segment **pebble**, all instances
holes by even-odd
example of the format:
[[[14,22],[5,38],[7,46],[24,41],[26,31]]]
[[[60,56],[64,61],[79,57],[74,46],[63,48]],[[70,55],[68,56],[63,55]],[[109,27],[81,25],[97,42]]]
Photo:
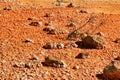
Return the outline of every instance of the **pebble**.
[[[63,49],[64,48],[64,44],[55,42],[50,42],[46,43],[43,47],[43,48],[48,49]]]
[[[35,21],[33,22],[32,22],[28,25],[33,26],[41,26],[42,24],[42,22]]]
[[[89,54],[90,53],[84,52],[79,53],[76,57],[77,58],[85,59],[88,58]]]

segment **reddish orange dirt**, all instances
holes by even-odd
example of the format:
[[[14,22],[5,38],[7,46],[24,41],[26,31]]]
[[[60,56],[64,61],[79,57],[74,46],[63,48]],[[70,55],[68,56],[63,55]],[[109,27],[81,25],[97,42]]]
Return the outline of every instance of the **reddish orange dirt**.
[[[104,73],[103,72],[104,67],[120,54],[120,44],[118,43],[114,43],[115,39],[120,37],[120,14],[112,14],[98,13],[94,13],[94,14],[88,11],[88,13],[82,13],[78,12],[85,7],[71,7],[73,8],[66,7],[48,8],[44,8],[40,6],[37,6],[19,3],[4,2],[0,2],[0,80],[97,80],[101,79],[96,75]],[[43,47],[46,43],[50,41],[55,42],[60,42],[65,44],[66,43],[71,41],[66,39],[68,34],[58,34],[52,35],[47,33],[42,30],[45,26],[44,24],[48,22],[52,21],[52,25],[56,27],[57,28],[64,28],[70,32],[74,29],[71,27],[66,26],[68,23],[73,22],[76,24],[76,27],[79,27],[83,25],[92,15],[96,17],[95,22],[84,27],[84,29],[79,31],[89,30],[87,29],[89,29],[92,35],[98,32],[103,32],[107,43],[105,48],[103,49],[91,49],[77,48],[55,49],[44,49]],[[63,60],[64,60],[67,65],[65,68],[57,68],[45,66],[44,67],[41,63],[47,55],[54,56],[55,56]],[[14,67],[13,65],[18,62],[24,63],[32,61],[30,59],[34,57],[35,55],[38,59],[36,63],[40,65],[36,67],[36,65],[31,68],[20,67],[18,68]],[[89,57],[85,59],[78,59],[74,58],[81,52],[87,52],[89,53]],[[33,21],[37,21],[42,22],[42,25],[38,26],[34,26],[28,25]],[[3,10],[5,6],[7,6],[10,5],[12,9],[10,10]],[[45,17],[46,12],[47,13],[53,13],[53,16],[49,17]],[[98,26],[99,21],[101,21],[104,23],[100,26],[94,31],[95,27]],[[32,42],[25,43],[24,41],[28,38],[32,40],[34,41]],[[79,69],[73,69],[74,66],[79,66]],[[33,17],[36,19],[30,20],[27,19],[31,17]]]

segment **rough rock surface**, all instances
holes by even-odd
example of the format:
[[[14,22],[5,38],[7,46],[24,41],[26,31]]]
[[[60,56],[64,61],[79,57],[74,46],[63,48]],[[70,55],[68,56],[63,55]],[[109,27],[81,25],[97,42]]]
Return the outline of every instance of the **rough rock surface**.
[[[66,67],[66,65],[64,61],[59,59],[55,57],[48,56],[45,58],[45,62],[43,62],[44,67],[45,66],[49,66],[53,67],[60,68]]]
[[[43,47],[46,49],[60,49],[64,48],[64,44],[55,42],[50,42],[46,43]]]
[[[120,61],[117,60],[112,62],[104,68],[103,75],[105,78],[105,80],[120,80]]]
[[[98,48],[96,49],[100,48],[104,48],[105,46],[105,40],[101,37],[97,35],[89,35],[85,37],[82,39],[83,46],[87,48]]]

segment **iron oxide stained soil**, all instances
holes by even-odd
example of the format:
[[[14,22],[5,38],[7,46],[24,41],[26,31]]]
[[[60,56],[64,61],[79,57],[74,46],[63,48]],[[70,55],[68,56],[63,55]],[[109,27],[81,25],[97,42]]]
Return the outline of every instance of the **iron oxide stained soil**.
[[[102,13],[97,12],[93,14],[91,11],[86,13],[81,13],[81,10],[86,9],[83,7],[56,7],[44,8],[40,6],[36,5],[22,3],[14,2],[0,2],[0,80],[26,80],[24,79],[31,80],[99,80],[98,74],[102,74],[103,72],[104,67],[110,63],[115,58],[120,55],[120,44],[114,42],[116,39],[120,37],[120,14],[116,13],[114,14],[110,14],[106,11]],[[87,31],[92,34],[95,34],[99,32],[101,32],[105,35],[103,36],[106,40],[106,44],[105,48],[101,49],[91,49],[82,47],[71,47],[63,48],[66,44],[71,42],[71,40],[67,40],[68,32],[70,32],[77,28],[78,28],[84,24],[91,16],[94,16],[94,20],[78,31],[79,32],[83,32]],[[56,58],[50,58],[51,64],[46,64],[51,66],[44,66],[43,62],[45,61],[46,56],[51,56]],[[56,49],[46,49],[42,46],[49,42],[56,42],[51,46]],[[80,59],[75,57],[80,53],[87,53],[87,58]],[[43,30],[46,26],[50,26],[55,27],[51,29],[47,29],[51,32],[49,33]],[[79,38],[79,35],[77,39],[76,37],[72,40],[73,42]],[[65,65],[65,67],[59,68],[59,65]],[[61,47],[58,43],[62,43],[62,49]],[[86,4],[86,8],[91,7]],[[67,25],[72,23],[74,25],[70,26],[69,25]],[[53,66],[58,66],[57,68],[55,67],[50,67]],[[47,17],[44,15],[48,14],[48,16]],[[98,25],[102,22],[100,26]],[[55,60],[58,59],[60,60]],[[57,46],[56,45],[57,42]]]

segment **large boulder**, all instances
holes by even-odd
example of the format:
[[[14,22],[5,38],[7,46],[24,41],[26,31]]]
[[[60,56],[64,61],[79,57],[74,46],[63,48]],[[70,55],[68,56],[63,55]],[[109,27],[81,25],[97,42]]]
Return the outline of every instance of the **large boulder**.
[[[88,36],[84,36],[82,39],[82,42],[84,47],[89,48],[101,49],[105,47],[105,39],[102,37],[98,35],[86,35]]]
[[[120,80],[120,61],[118,60],[114,60],[116,61],[113,61],[108,65],[104,68],[103,75],[105,79],[106,80]]]

